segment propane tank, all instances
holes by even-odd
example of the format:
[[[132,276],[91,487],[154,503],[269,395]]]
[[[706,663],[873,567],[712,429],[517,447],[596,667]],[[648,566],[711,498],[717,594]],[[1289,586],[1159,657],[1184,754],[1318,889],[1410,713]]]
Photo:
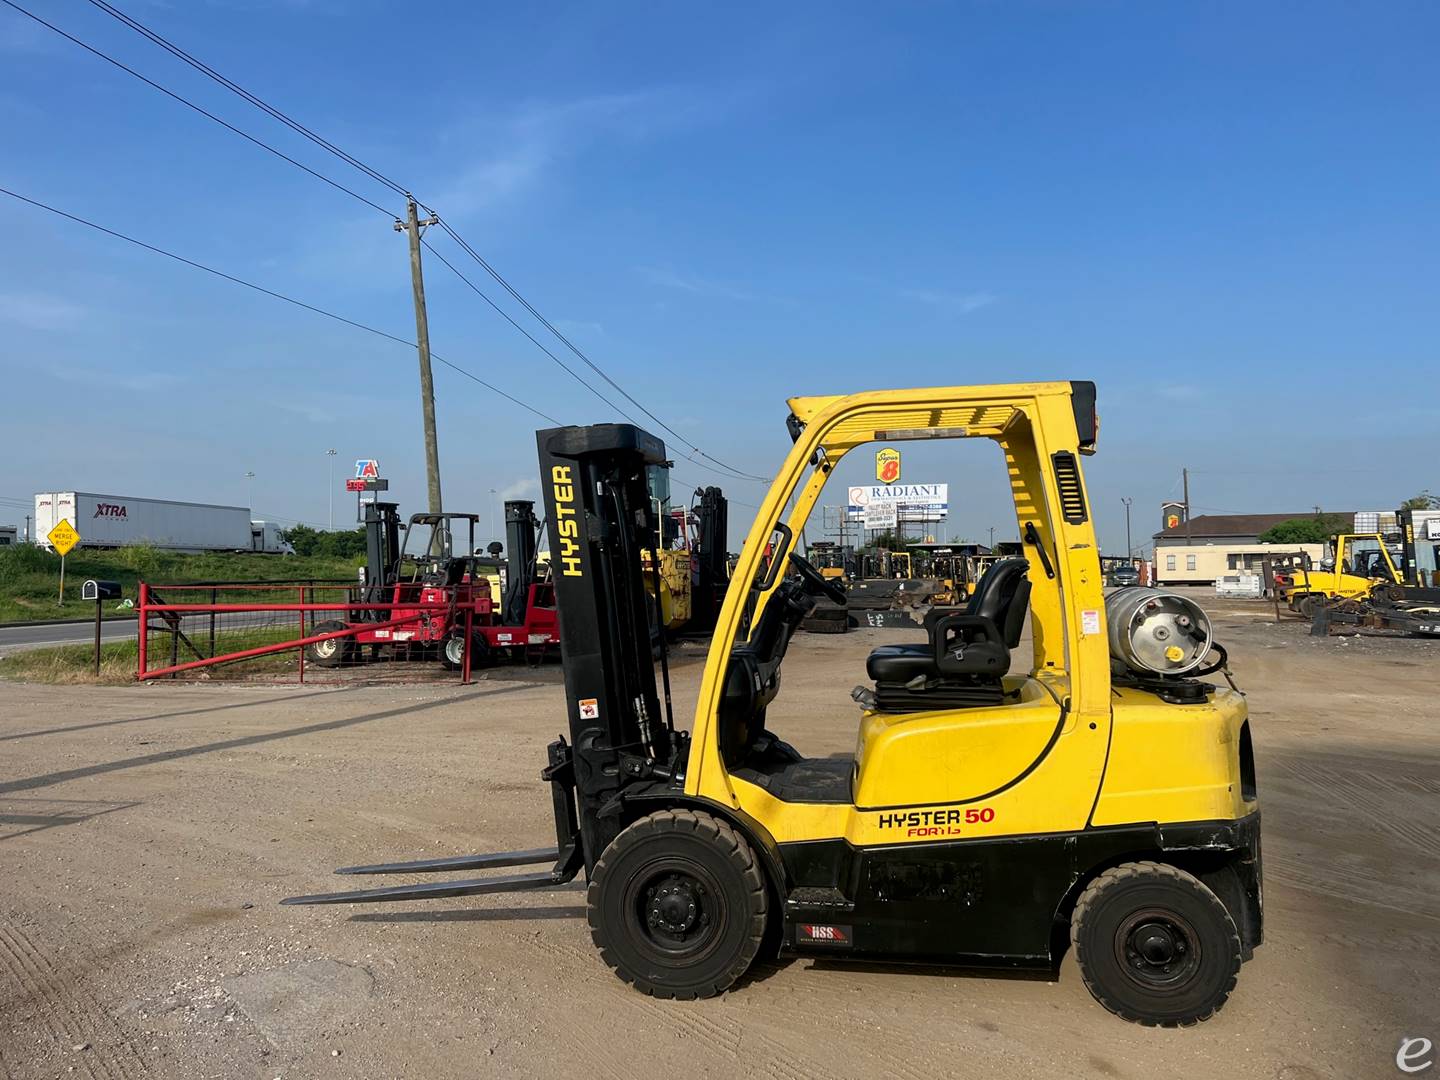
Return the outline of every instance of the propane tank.
[[[1178,594],[1149,587],[1134,586],[1117,590],[1106,597],[1109,647],[1112,657],[1131,670],[1142,674],[1181,675],[1200,666],[1212,647],[1212,629],[1208,617],[1196,603]]]

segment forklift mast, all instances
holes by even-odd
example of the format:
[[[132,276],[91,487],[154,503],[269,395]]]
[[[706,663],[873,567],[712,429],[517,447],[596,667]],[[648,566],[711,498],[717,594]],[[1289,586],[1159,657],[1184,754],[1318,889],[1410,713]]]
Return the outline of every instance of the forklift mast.
[[[714,626],[728,585],[727,560],[728,522],[728,503],[719,487],[710,486],[702,490],[698,511],[697,545],[694,554],[694,587],[692,595],[691,627],[698,630],[708,630]]]
[[[397,581],[400,552],[398,503],[378,502],[365,503],[365,526],[367,559],[362,600],[366,604],[385,603],[391,599],[387,591]],[[362,613],[362,620],[379,621],[389,617],[387,613],[368,609]]]
[[[507,559],[506,572],[506,591],[503,598],[502,623],[515,627],[524,623],[529,599],[529,587],[534,583],[536,560],[538,522],[533,512],[534,502],[525,500],[504,502]]]
[[[657,691],[641,559],[642,549],[653,547],[658,526],[645,469],[665,462],[665,447],[659,439],[632,425],[607,424],[542,430],[536,436],[562,645],[571,747],[551,747],[552,771],[558,754],[569,753],[586,872],[620,829],[617,816],[600,812],[629,782],[673,776],[682,742],[674,734],[672,717],[662,714]]]

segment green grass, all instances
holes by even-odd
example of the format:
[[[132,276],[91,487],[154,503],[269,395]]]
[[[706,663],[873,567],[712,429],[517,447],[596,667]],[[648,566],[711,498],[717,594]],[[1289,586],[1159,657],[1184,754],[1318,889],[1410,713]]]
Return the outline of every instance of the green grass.
[[[138,663],[138,646],[135,640],[102,644],[100,675],[95,676],[93,644],[79,644],[25,650],[0,659],[0,679],[59,684],[118,684],[135,682]],[[192,681],[198,678],[219,681],[241,679],[255,675],[274,675],[298,670],[298,655],[293,649],[231,664],[223,664],[183,673],[178,678]],[[217,652],[258,647],[294,638],[296,631],[289,629],[258,628],[217,634]],[[166,666],[169,662],[169,635],[161,633],[151,633],[149,669]],[[180,663],[196,659],[195,655],[182,644],[176,654]],[[202,640],[199,645],[208,651],[208,641]]]
[[[137,644],[133,641],[102,644],[100,676],[95,677],[93,665],[93,647],[89,645],[71,645],[23,651],[0,659],[0,678],[45,683],[95,683],[114,684],[134,681],[137,667]]]
[[[361,560],[319,556],[282,556],[247,553],[181,554],[142,546],[106,551],[78,548],[66,558],[65,604],[57,606],[60,560],[57,555],[31,544],[0,548],[0,622],[22,621],[94,616],[94,603],[80,600],[82,582],[88,579],[119,581],[126,599],[137,600],[139,579],[152,583],[179,583],[209,581],[321,580],[354,581]],[[123,610],[115,601],[104,604],[106,615],[119,613]]]

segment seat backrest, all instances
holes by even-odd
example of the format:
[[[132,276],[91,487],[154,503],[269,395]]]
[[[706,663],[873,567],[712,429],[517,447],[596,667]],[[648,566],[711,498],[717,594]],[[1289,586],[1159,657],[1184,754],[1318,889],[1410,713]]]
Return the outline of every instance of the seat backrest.
[[[1030,583],[1027,577],[1028,561],[1020,556],[996,561],[982,577],[966,608],[966,613],[990,618],[1001,633],[1008,648],[1015,648],[1018,643],[1028,605]]]

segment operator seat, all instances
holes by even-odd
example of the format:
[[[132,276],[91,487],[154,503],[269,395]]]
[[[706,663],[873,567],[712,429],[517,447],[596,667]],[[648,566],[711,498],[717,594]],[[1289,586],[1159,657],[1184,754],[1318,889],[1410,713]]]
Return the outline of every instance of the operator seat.
[[[1004,694],[1002,678],[1009,670],[1011,650],[1018,645],[1029,600],[1028,560],[1016,557],[999,560],[988,569],[963,612],[944,616],[928,624],[929,641],[881,646],[872,651],[867,661],[867,673],[875,682],[875,708],[888,712],[907,712],[1001,704]]]

